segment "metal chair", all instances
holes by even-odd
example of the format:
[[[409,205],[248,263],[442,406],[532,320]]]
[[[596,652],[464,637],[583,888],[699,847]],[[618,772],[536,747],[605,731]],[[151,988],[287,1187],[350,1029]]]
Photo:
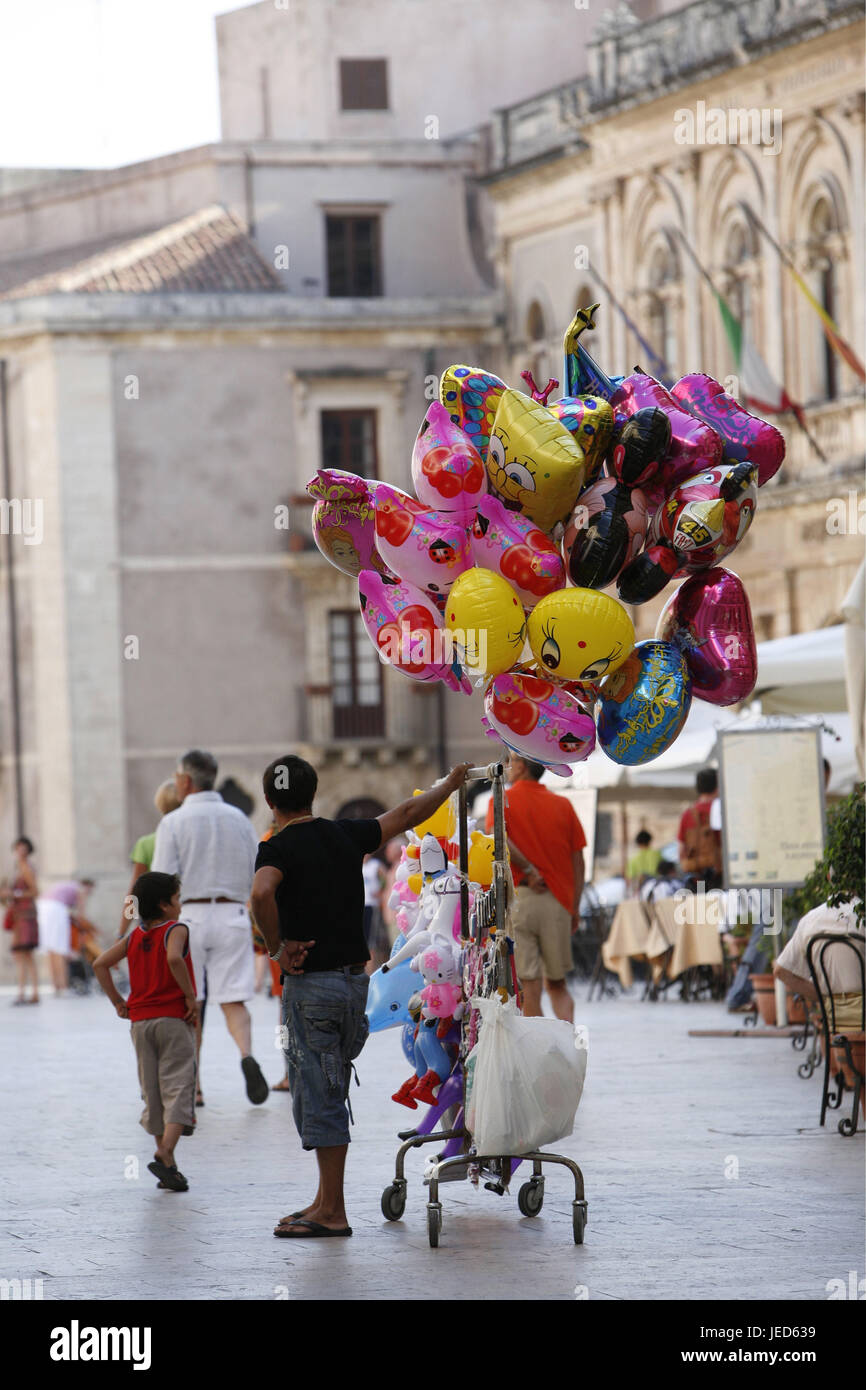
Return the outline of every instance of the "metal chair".
[[[846,1137],[852,1136],[857,1130],[857,1114],[864,1085],[862,1066],[858,1067],[852,1054],[852,1041],[862,1044],[866,1031],[866,965],[864,961],[864,939],[862,935],[852,934],[818,933],[807,942],[806,955],[811,977],[817,994],[821,1017],[825,1066],[821,1104],[820,1125],[824,1125],[827,1108],[838,1109],[841,1105],[843,1093],[847,1089],[853,1090],[854,1097],[851,1115],[840,1120],[837,1130]],[[860,977],[860,1030],[848,1028],[843,1032],[836,1025],[836,1000],[831,989],[826,960],[827,951],[832,947],[837,951],[851,950],[857,960]],[[830,1088],[833,1049],[844,1052],[845,1062],[840,1064],[831,1079],[836,1090]],[[846,1087],[846,1067],[854,1079],[854,1084]]]

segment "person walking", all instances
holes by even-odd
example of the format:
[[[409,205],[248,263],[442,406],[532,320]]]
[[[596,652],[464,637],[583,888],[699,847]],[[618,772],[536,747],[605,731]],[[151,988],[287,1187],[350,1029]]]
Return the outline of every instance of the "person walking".
[[[141,875],[150,871],[155,847],[156,830],[140,837],[131,850],[132,874],[128,891],[125,900],[118,937],[124,936],[129,930],[137,914],[134,909],[135,885]],[[161,783],[154,797],[154,804],[161,818],[180,807],[180,803],[173,778]]]
[[[717,800],[718,778],[715,769],[707,768],[698,772],[696,778],[696,800],[682,813],[678,833],[680,865],[686,877],[686,886],[692,891],[708,891],[722,886],[721,831],[713,826],[713,804]]]
[[[11,885],[4,887],[2,899],[7,905],[4,925],[12,932],[11,950],[15,956],[19,991],[14,1005],[39,1004],[38,976],[35,955],[39,940],[36,900],[38,892],[36,877],[30,859],[35,850],[32,842],[26,837],[20,837],[12,846],[16,864]],[[29,982],[30,998],[25,994]]]
[[[156,1139],[156,1148],[148,1169],[158,1178],[158,1186],[180,1192],[188,1190],[188,1183],[173,1159],[180,1136],[192,1134],[195,1123],[194,1103],[196,1058],[195,1037],[198,1015],[193,968],[189,962],[189,928],[177,919],[180,908],[180,882],[175,876],[150,872],[140,876],[138,886],[140,924],[96,959],[93,966],[98,981],[121,1019],[131,1020],[131,1036],[137,1059],[140,1088],[145,1107],[139,1123]],[[126,1000],[119,994],[109,972],[125,958],[129,969],[130,992]]]
[[[540,1017],[543,979],[556,1017],[573,1023],[573,1003],[565,980],[573,965],[571,937],[579,928],[580,901],[585,879],[584,851],[586,836],[571,803],[539,783],[545,766],[511,753],[506,766],[505,821],[516,891],[515,912],[515,962],[524,997],[524,1015]],[[493,827],[493,803],[488,804],[486,826],[489,833]]]
[[[218,769],[217,760],[208,752],[194,748],[181,757],[174,779],[180,807],[163,818],[158,827],[151,871],[179,876],[182,883],[182,918],[189,925],[190,949],[199,1001],[204,998],[203,983],[206,973],[208,1002],[220,1006],[229,1032],[238,1048],[249,1101],[257,1106],[267,1099],[269,1088],[258,1063],[252,1055],[250,1014],[245,1004],[255,992],[254,959],[250,918],[247,908],[259,839],[247,815],[225,802],[214,788]]]
[[[365,966],[369,956],[364,934],[364,856],[432,815],[464,781],[469,764],[461,764],[428,791],[410,798],[378,818],[328,820],[312,814],[318,780],[315,768],[297,756],[287,755],[273,762],[263,774],[264,794],[279,830],[259,847],[251,901],[256,922],[283,974],[283,1010],[285,1049],[295,1122],[304,1150],[315,1150],[319,1175],[319,1187],[311,1204],[279,1220],[274,1235],[290,1239],[352,1236],[345,1209],[344,1174],[349,1140],[348,1094],[352,1061],[360,1054],[370,1030],[365,1013],[369,981]]]

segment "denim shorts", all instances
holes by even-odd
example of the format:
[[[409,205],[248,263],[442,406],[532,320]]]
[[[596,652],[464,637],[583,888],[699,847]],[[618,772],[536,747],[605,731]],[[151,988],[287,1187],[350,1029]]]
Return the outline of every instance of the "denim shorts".
[[[350,974],[348,968],[285,977],[282,996],[285,1054],[295,1122],[304,1150],[350,1143],[348,1097],[352,1061],[360,1054],[370,1032],[365,1010],[370,979],[366,973]]]

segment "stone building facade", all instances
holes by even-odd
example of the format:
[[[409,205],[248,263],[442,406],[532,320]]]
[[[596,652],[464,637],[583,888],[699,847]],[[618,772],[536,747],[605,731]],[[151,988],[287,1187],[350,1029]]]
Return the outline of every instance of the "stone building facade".
[[[373,664],[358,628],[355,588],[312,547],[304,483],[319,465],[347,466],[408,487],[411,444],[443,368],[458,360],[483,363],[518,385],[522,367],[556,375],[562,332],[577,305],[600,298],[593,265],[672,368],[729,376],[733,368],[707,288],[682,246],[682,232],[715,283],[743,313],[769,366],[801,402],[825,464],[787,416],[788,467],[762,494],[759,524],[736,556],[763,638],[831,623],[863,549],[856,527],[830,532],[826,504],[861,485],[863,406],[851,371],[828,359],[813,317],[743,208],[752,207],[828,303],[846,338],[863,352],[862,32],[854,5],[699,1],[679,11],[647,1],[601,18],[560,0],[428,4],[428,0],[292,0],[290,16],[268,0],[217,20],[224,139],[219,144],[107,171],[4,171],[0,186],[0,341],[5,499],[41,499],[42,536],[0,535],[0,842],[22,829],[36,841],[44,880],[86,871],[101,882],[96,911],[111,920],[126,879],[128,846],[153,825],[152,793],[185,747],[204,744],[256,798],[255,823],[266,824],[258,777],[268,758],[292,746],[321,767],[321,812],[394,802],[455,758],[487,759],[478,701],[422,688]],[[675,113],[698,103],[782,110],[782,150],[681,145],[674,139]],[[589,348],[612,373],[630,371],[641,350],[608,304]],[[652,631],[657,604],[635,612],[640,637]],[[382,680],[365,708],[354,697]]]

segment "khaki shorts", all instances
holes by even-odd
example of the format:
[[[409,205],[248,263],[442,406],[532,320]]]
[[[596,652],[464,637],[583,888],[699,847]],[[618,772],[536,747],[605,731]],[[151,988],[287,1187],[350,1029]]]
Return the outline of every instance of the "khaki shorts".
[[[555,981],[563,979],[573,970],[571,916],[551,892],[537,893],[521,883],[516,892],[514,912],[515,962],[519,980],[539,980],[543,974],[547,979]]]
[[[139,1123],[152,1135],[162,1135],[166,1123],[178,1123],[192,1131],[195,1121],[195,1033],[193,1028],[181,1019],[169,1017],[132,1021],[131,1034],[137,1058],[142,1099],[146,1105]]]

